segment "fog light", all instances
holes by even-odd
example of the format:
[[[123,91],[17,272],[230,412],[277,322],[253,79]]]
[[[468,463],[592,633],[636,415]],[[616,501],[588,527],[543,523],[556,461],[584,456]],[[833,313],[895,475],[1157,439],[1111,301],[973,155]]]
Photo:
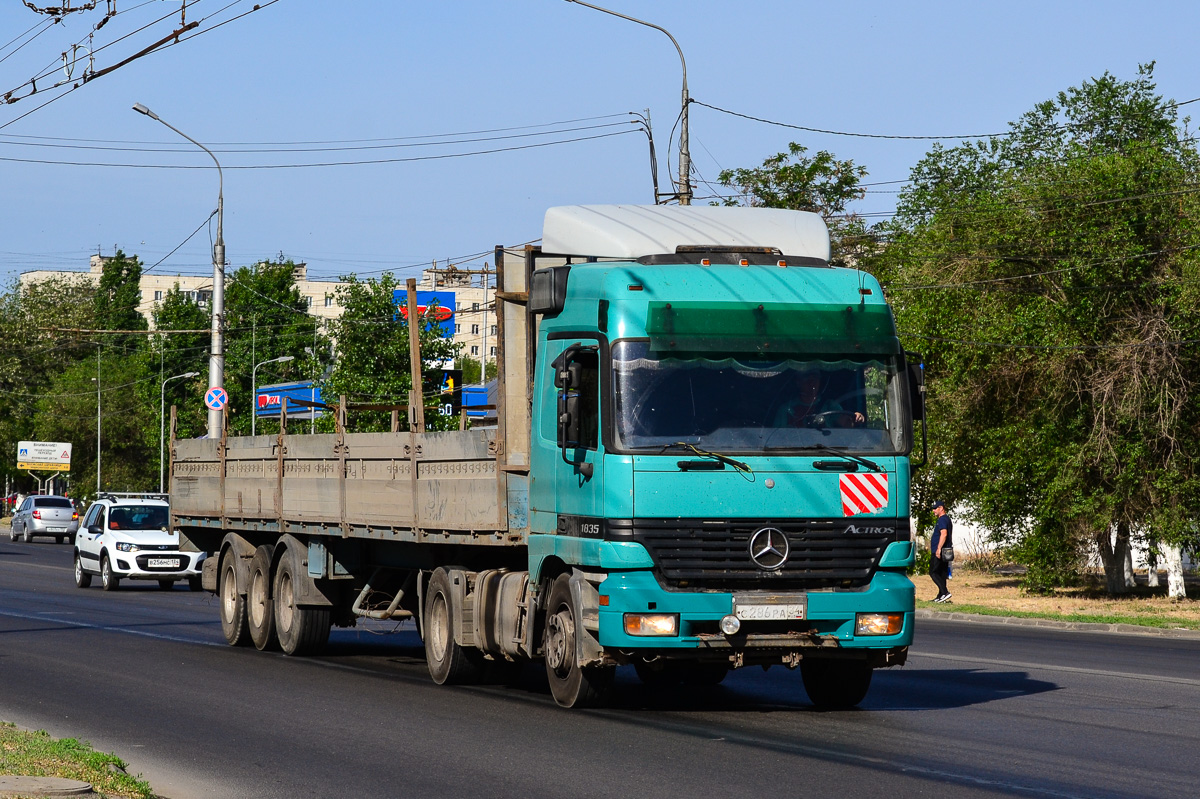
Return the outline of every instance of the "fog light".
[[[624,625],[626,634],[633,636],[678,636],[679,622],[678,614],[646,614],[626,613],[624,617]]]
[[[858,613],[856,617],[855,635],[867,636],[894,635],[901,632],[903,625],[903,613]]]
[[[733,615],[725,615],[720,622],[720,630],[726,635],[735,635],[740,629],[741,624],[739,619]]]

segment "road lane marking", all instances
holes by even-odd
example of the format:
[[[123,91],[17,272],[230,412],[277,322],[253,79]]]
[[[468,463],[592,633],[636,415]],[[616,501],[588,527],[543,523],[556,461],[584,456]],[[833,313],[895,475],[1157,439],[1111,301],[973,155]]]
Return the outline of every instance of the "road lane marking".
[[[1098,669],[1033,663],[923,652],[910,652],[910,658],[924,657],[933,659],[980,664],[981,665],[1044,671],[1053,671],[1138,680],[1152,682],[1160,682],[1194,686],[1200,686],[1200,680]]]
[[[97,624],[72,620],[56,618],[42,614],[29,614],[0,610],[0,615],[24,620],[58,624],[69,627],[123,633],[149,638],[180,643],[190,643],[208,646],[226,646],[225,641],[217,642],[134,629],[112,625]],[[179,622],[183,625],[190,622]]]

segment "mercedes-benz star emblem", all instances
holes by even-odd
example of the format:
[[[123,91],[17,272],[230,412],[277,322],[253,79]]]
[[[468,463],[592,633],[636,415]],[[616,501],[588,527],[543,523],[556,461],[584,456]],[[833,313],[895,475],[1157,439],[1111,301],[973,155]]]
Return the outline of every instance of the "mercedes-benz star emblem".
[[[749,554],[754,563],[763,570],[773,571],[781,567],[785,562],[789,554],[789,544],[786,535],[779,529],[772,527],[765,527],[756,531],[751,537],[749,547]]]

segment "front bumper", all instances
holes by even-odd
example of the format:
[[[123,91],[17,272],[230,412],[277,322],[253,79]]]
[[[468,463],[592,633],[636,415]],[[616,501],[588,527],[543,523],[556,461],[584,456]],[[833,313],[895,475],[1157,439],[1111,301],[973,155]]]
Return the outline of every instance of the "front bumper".
[[[753,650],[783,652],[814,648],[831,649],[885,650],[906,647],[912,644],[915,592],[912,582],[901,572],[878,571],[868,586],[861,590],[807,592],[806,620],[793,622],[744,623],[739,633],[728,637],[719,631],[719,620],[733,612],[733,592],[665,591],[649,571],[611,572],[599,586],[599,642],[603,647],[621,650],[662,651],[689,649],[729,653]],[[625,632],[624,617],[626,613],[679,614],[679,635],[670,637],[631,636]],[[903,613],[901,632],[888,636],[864,636],[855,634],[856,613]]]
[[[148,579],[163,580],[168,579],[179,580],[199,576],[207,553],[172,551],[145,551],[123,552],[117,551],[111,559],[111,567],[114,575],[124,579]],[[175,561],[172,565],[156,565],[162,561]]]

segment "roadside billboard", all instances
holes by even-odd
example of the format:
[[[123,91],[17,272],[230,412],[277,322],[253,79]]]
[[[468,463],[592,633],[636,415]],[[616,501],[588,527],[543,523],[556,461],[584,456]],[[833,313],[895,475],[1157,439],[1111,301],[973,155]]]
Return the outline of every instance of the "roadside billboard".
[[[288,420],[309,419],[322,416],[324,411],[299,404],[296,400],[323,403],[320,386],[310,381],[258,386],[255,401],[255,414],[257,418],[280,418],[281,410],[286,404]]]
[[[29,470],[60,471],[70,471],[72,444],[60,442],[47,442],[19,441],[17,451],[17,468]]]
[[[416,291],[418,315],[427,316],[432,306],[436,303],[436,313],[434,318],[427,319],[429,323],[438,322],[445,337],[453,337],[455,330],[455,313],[456,307],[455,293],[451,291]],[[396,289],[393,293],[393,301],[396,307],[399,318],[407,318],[407,291],[402,289]]]

